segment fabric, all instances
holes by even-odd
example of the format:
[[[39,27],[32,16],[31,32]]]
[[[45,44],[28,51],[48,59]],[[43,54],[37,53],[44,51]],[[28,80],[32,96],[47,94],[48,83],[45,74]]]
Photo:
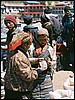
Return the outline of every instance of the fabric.
[[[47,45],[45,45],[43,49],[41,48],[39,44],[36,46],[36,53],[38,56],[43,53],[44,53],[47,48]]]
[[[29,91],[27,90],[32,91],[30,90],[32,87],[31,88],[29,87],[33,80],[35,80],[38,76],[38,75],[37,71],[32,69],[31,66],[31,65],[28,59],[24,53],[20,50],[19,49],[17,53],[13,55],[12,59],[13,60],[9,59],[9,65],[12,65],[10,66],[12,67],[8,66],[6,72],[4,79],[5,79],[5,87],[10,90],[22,92]]]
[[[45,75],[39,76],[41,77],[37,80],[40,81],[41,80],[42,82],[43,77],[45,77],[43,82],[42,83],[37,85],[35,89],[33,91],[32,95],[33,99],[49,99],[49,92],[53,91],[53,87],[51,77],[51,76],[47,74]]]
[[[56,34],[56,35],[61,33],[63,29],[63,27],[60,23],[59,20],[52,16],[48,16],[48,14],[45,14],[41,16],[41,19],[42,23],[50,22],[51,23],[54,34]]]
[[[15,25],[16,23],[16,18],[12,15],[7,15],[4,20],[4,21],[6,25],[6,21],[9,20],[13,22]]]
[[[62,33],[62,38],[66,42],[66,44],[69,49],[71,46],[72,45],[72,41],[71,41],[74,36],[73,36],[74,32],[73,32],[73,26],[72,26],[72,14],[70,13],[70,15],[69,16],[64,15],[62,20],[62,24],[64,26],[63,33]],[[72,37],[73,36],[73,37]]]
[[[35,87],[32,93],[32,98],[35,99],[49,99],[49,92],[52,91],[53,91],[53,87],[52,80],[51,70],[49,69],[45,70],[47,71],[42,72],[39,76],[34,82],[34,87]],[[47,50],[50,49],[46,47],[45,51],[39,55],[38,56],[36,52],[34,48],[34,50],[33,57],[38,58],[36,57],[40,58],[44,58],[49,57],[50,59],[50,52]],[[35,66],[35,68],[39,66],[38,64],[33,65]],[[47,67],[48,67],[48,66],[47,65]]]
[[[21,32],[23,33],[19,33],[14,35],[13,36],[12,40],[9,45],[10,47],[10,49],[14,50],[15,49],[20,46],[21,46],[22,43],[28,42],[32,43],[32,35],[25,32]]]
[[[64,15],[62,19],[62,24],[64,27],[63,33],[62,36],[64,40],[65,38],[68,42],[70,38],[70,34],[73,34],[73,30],[72,26],[73,28],[72,23],[72,14],[71,14],[68,16]]]
[[[10,30],[6,33],[7,35],[7,40],[6,40],[8,44],[11,42],[13,35],[20,33],[21,31],[21,30],[17,28],[13,31],[10,31]]]
[[[49,20],[46,16],[45,14],[43,15],[41,15],[41,20],[43,23],[48,22],[49,22]]]

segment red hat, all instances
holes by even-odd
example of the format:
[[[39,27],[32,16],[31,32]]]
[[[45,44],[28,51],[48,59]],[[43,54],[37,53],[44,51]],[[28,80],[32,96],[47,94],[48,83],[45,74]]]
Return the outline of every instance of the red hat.
[[[13,22],[15,25],[16,23],[16,18],[12,15],[7,15],[4,20],[5,25],[6,23],[6,21],[9,20]]]

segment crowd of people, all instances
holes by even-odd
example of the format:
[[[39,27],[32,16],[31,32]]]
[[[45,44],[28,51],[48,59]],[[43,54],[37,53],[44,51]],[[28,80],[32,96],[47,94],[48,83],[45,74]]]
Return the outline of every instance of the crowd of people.
[[[23,18],[24,22],[26,25],[23,29],[23,31],[17,28],[17,24],[16,19],[15,17],[11,15],[7,15],[4,20],[4,22],[8,29],[9,29],[7,33],[7,44],[8,54],[7,59],[5,63],[7,67],[6,68],[6,73],[4,79],[5,83],[4,81],[5,96],[4,99],[23,99],[24,96],[27,99],[50,99],[49,92],[52,91],[53,91],[53,72],[56,64],[56,71],[58,71],[62,69],[67,69],[64,67],[69,67],[70,64],[71,62],[72,66],[70,66],[70,67],[74,68],[74,20],[74,16],[72,16],[70,12],[70,8],[66,6],[64,10],[65,11],[65,15],[63,17],[61,26],[60,22],[51,16],[50,15],[50,9],[46,9],[44,15],[41,16],[41,24],[42,26],[39,30],[38,27],[34,27],[32,24],[33,17],[30,15],[24,15]],[[52,21],[51,19],[55,20],[55,24],[51,22]],[[66,47],[63,42],[63,41],[66,42]],[[55,39],[55,43],[53,46],[53,42]],[[54,25],[58,26],[57,27],[56,29]],[[54,47],[56,44],[56,50]],[[63,28],[61,28],[62,26],[63,24]],[[56,30],[57,28],[59,31]]]

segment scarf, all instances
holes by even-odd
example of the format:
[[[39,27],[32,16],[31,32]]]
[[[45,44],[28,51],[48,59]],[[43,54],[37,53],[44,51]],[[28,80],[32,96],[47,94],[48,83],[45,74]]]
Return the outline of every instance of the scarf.
[[[45,52],[48,46],[46,43],[46,45],[42,47],[38,44],[36,46],[36,53],[38,56]]]

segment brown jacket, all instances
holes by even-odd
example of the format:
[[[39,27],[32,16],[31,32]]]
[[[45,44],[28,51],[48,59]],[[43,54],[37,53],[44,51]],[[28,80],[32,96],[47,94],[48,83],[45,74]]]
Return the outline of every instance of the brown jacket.
[[[9,59],[9,68],[8,66],[6,70],[5,81],[5,87],[8,89],[15,91],[25,92],[32,82],[34,80],[38,77],[38,75],[37,71],[32,69],[31,66],[31,65],[27,57],[22,51],[18,50],[19,51],[10,58]]]

